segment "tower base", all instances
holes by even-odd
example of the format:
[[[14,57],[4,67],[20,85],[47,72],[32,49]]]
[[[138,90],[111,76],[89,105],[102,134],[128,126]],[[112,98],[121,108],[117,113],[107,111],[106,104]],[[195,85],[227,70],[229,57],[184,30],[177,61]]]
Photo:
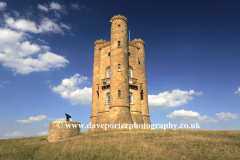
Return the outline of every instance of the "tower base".
[[[116,107],[111,107],[109,112],[108,121],[107,121],[109,125],[118,125],[120,124],[121,126],[125,126],[124,128],[119,126],[120,127],[114,128],[109,128],[112,129],[127,129],[125,128],[127,124],[133,124],[132,119],[130,112],[130,108],[127,106],[118,106]]]

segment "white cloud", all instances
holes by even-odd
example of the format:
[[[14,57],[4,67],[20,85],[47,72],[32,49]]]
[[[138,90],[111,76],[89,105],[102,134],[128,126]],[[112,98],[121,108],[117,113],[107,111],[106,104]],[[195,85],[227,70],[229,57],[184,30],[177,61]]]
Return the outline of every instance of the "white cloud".
[[[238,119],[240,115],[227,112],[226,113],[222,112],[223,113],[217,113],[216,116],[217,114],[217,119],[219,119],[224,122],[236,119]]]
[[[15,74],[19,73],[24,74],[28,74],[32,72],[37,72],[48,71],[51,69],[62,67],[65,67],[65,64],[70,62],[63,57],[50,52],[47,52],[43,54],[39,54],[37,59],[34,59],[30,57],[26,58],[22,58],[10,56],[9,55],[0,53],[0,63],[1,61],[3,66],[11,68],[14,73]]]
[[[49,126],[49,125],[45,123],[44,126],[44,127]]]
[[[58,118],[54,121],[66,121],[66,118],[59,118],[58,120]],[[71,117],[69,120],[72,121]]]
[[[22,32],[19,32],[13,31],[9,29],[5,28],[0,28],[0,52],[1,52],[9,46],[14,47],[15,47],[14,45],[18,44],[16,43],[24,39],[25,38],[24,35],[26,35]]]
[[[55,92],[61,95],[61,97],[65,98],[70,100],[71,104],[75,105],[76,104],[91,104],[92,94],[92,88],[89,88],[85,87],[82,89],[78,88],[77,86],[82,83],[83,83],[84,80],[88,80],[86,79],[88,78],[83,76],[79,77],[80,75],[79,74],[75,74],[74,76],[69,79],[66,78],[62,80],[62,82],[60,86],[54,87],[50,86],[50,87],[54,93]]]
[[[39,33],[47,32],[60,33],[64,34],[63,30],[61,28],[58,24],[46,17],[42,19],[40,25],[36,26],[38,25],[34,22],[28,20],[22,19],[16,20],[16,21],[11,17],[7,17],[9,16],[5,15],[5,21],[8,26],[14,29],[15,29],[26,32]]]
[[[42,21],[41,25],[39,27],[39,31],[42,32],[48,32],[61,33],[63,34],[64,33],[59,25],[55,23],[51,20],[45,17]]]
[[[22,42],[20,45],[20,49],[19,54],[22,58],[23,57],[37,53],[39,51],[40,51],[41,48],[37,45],[35,44],[30,44],[30,42],[28,41],[24,41],[26,42]]]
[[[4,2],[0,2],[0,10],[2,10],[2,11],[6,9],[4,8],[8,5]]]
[[[24,74],[28,74],[32,72],[35,72],[48,71],[55,68],[64,67],[69,61],[62,56],[49,52],[50,48],[51,47],[45,46],[40,46],[36,44],[32,44],[28,41],[22,41],[27,38],[26,37],[25,33],[21,32],[13,31],[9,29],[4,29],[0,28],[0,63],[2,63],[2,65],[6,67],[11,68],[14,73],[15,74],[19,73]],[[38,54],[35,59],[30,56],[37,54]]]
[[[4,83],[11,83],[8,81],[1,81]]]
[[[71,5],[72,9],[79,10],[79,6],[80,5],[76,4],[71,3]]]
[[[215,120],[211,118],[211,119],[207,116],[206,115],[201,117],[199,113],[197,112],[190,111],[186,111],[182,109],[183,110],[177,110],[166,116],[166,117],[170,119],[174,122],[178,124],[193,124],[197,122],[210,123],[214,123],[218,121],[216,120]]]
[[[62,28],[64,28],[68,30],[72,30],[70,29],[72,28],[67,25],[63,23],[60,23]]]
[[[233,94],[239,94],[240,96],[240,86],[238,90],[239,91],[237,91]]]
[[[48,32],[65,34],[62,28],[69,30],[71,29],[69,26],[62,23],[58,24],[57,22],[50,19],[46,17],[40,20],[39,25],[35,21],[27,20],[22,18],[18,19],[14,19],[7,14],[4,14],[4,20],[2,24],[3,28],[0,27],[0,63],[5,67],[9,68],[13,71],[15,76],[17,73],[24,74],[28,74],[32,72],[36,72],[49,71],[49,70],[61,67],[65,67],[69,61],[62,56],[58,55],[54,53],[50,52],[50,47],[44,44],[48,44],[44,40],[38,39],[44,45],[35,44],[30,41],[31,36],[25,32],[36,33],[35,34]],[[14,12],[18,18],[19,13],[15,11]],[[38,7],[42,8],[45,7],[39,4]],[[56,2],[55,7],[56,7]]]
[[[37,30],[36,24],[35,22],[27,21],[29,20],[22,19],[15,21],[14,20],[12,17],[9,17],[5,15],[5,20],[6,24],[12,28],[17,29],[23,31],[29,31],[34,33],[38,33],[38,28]]]
[[[39,132],[38,135],[48,135],[48,131],[41,131],[43,132]]]
[[[85,9],[90,10],[90,8],[88,8],[83,5],[81,5],[80,8],[84,8]]]
[[[46,52],[48,52],[50,49],[51,48],[45,45],[40,47],[42,48],[42,50]]]
[[[194,90],[186,91],[182,91],[178,89],[176,89],[171,91],[173,92],[171,93],[167,91],[166,91],[157,95],[148,95],[148,97],[149,107],[150,111],[159,110],[165,110],[171,107],[174,107],[182,105],[186,103],[194,98],[193,95],[197,95],[198,96],[202,94],[202,92],[195,92]]]
[[[49,6],[49,9],[46,5],[44,6],[40,4],[38,4],[38,8],[46,12],[48,12],[50,10],[54,11],[54,15],[58,18],[60,19],[61,17],[60,13],[64,13],[67,14],[67,12],[64,6],[65,5],[60,5],[60,4],[55,2],[51,2]]]
[[[38,9],[39,9],[43,11],[48,12],[48,8],[40,4],[38,4]]]
[[[1,85],[0,83],[0,87],[3,88],[5,88]]]
[[[24,133],[16,131],[14,132],[9,132],[4,135],[4,136],[11,137],[15,137],[24,136]]]
[[[205,121],[205,123],[215,123],[219,121],[213,118],[209,118],[211,119]]]
[[[66,121],[66,118],[58,118],[56,119],[54,120],[56,121]]]
[[[20,15],[21,14],[16,11],[13,11],[16,17],[19,17]]]
[[[45,40],[38,38],[38,42],[39,41],[45,44],[48,44]]]
[[[54,11],[54,13],[57,18],[61,18],[61,15],[56,11]]]
[[[51,2],[50,5],[50,9],[55,10],[61,10],[62,7],[57,3],[53,2]]]
[[[16,120],[15,122],[21,123],[22,124],[27,123],[31,123],[35,121],[49,120],[48,119],[50,118],[48,118],[44,115],[39,115],[41,116],[33,117],[34,116],[31,117],[27,120]]]

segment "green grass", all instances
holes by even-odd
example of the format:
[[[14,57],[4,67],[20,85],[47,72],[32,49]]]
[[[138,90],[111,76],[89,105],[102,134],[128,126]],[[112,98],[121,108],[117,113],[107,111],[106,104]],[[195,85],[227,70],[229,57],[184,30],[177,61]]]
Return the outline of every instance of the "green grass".
[[[92,132],[82,132],[79,136],[63,141],[52,143],[47,143],[47,136],[32,137],[16,139],[0,140],[0,159],[22,159],[26,160],[33,159],[54,159],[58,160],[65,159],[101,159],[105,160],[120,159],[220,159],[224,160],[229,159],[240,159],[240,131],[220,131],[198,130],[140,130],[136,131],[132,130],[133,131],[114,131]]]

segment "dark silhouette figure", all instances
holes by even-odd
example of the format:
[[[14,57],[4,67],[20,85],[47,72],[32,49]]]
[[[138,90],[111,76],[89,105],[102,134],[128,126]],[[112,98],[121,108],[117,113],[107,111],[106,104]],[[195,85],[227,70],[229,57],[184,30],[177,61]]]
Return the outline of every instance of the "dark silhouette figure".
[[[66,121],[69,121],[69,118],[71,118],[71,116],[65,113],[66,117]]]

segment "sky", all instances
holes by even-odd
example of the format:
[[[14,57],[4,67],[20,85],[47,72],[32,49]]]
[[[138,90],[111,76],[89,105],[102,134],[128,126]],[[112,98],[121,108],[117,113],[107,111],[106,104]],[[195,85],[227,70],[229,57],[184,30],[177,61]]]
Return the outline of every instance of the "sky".
[[[221,0],[217,1],[195,0],[148,1],[142,0],[123,1],[67,0],[51,1],[37,0],[0,0],[0,128],[0,139],[47,135],[50,121],[65,120],[65,113],[71,115],[71,120],[86,125],[90,123],[94,48],[94,42],[99,39],[110,40],[110,20],[114,15],[123,14],[128,20],[128,30],[130,30],[130,40],[139,38],[145,41],[145,53],[149,108],[151,124],[189,124],[200,123],[200,129],[209,130],[240,130],[240,112],[239,108],[240,98],[240,20],[239,1],[235,0],[229,1]],[[88,131],[84,127],[81,131]]]

